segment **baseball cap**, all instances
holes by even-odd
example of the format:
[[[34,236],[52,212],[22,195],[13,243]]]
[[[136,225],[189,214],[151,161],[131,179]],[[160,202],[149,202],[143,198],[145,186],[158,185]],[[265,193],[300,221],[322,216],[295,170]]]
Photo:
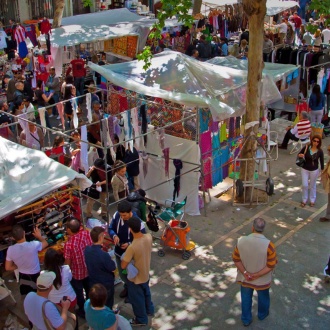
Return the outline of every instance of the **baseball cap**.
[[[53,284],[54,279],[55,281],[56,276],[54,272],[48,271],[43,271],[37,279],[37,288],[43,290],[50,288]]]

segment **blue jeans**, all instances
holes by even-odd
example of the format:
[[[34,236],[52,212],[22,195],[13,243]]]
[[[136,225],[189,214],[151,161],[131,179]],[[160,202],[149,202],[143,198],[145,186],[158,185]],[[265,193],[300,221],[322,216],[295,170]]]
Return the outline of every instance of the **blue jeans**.
[[[58,115],[58,111],[57,108],[56,103],[58,103],[60,99],[60,95],[59,92],[55,92],[52,97],[55,103],[55,104],[52,109],[52,113],[55,117],[56,116]]]
[[[85,304],[84,292],[83,292],[85,289],[85,293],[86,297],[88,297],[89,291],[89,279],[87,276],[85,279],[79,280],[72,278],[71,282],[70,282],[76,294],[77,298],[77,304],[79,308],[80,311],[84,311],[84,302]]]
[[[136,321],[141,324],[148,324],[148,314],[150,315],[154,314],[154,306],[151,300],[151,295],[149,285],[149,281],[145,283],[140,284],[136,284],[127,279],[128,297],[130,302],[132,306]]]
[[[85,81],[85,77],[75,77],[74,80],[74,84],[76,88],[77,94],[77,96],[80,96],[84,95],[85,85],[84,87]],[[83,98],[81,97],[78,99],[78,103],[81,104],[83,102]]]
[[[249,324],[252,320],[252,298],[254,289],[246,287],[241,286],[241,302],[242,314],[241,319],[244,324]],[[258,317],[261,321],[262,320],[268,316],[269,312],[270,302],[269,289],[264,289],[266,290],[257,290],[258,298]]]

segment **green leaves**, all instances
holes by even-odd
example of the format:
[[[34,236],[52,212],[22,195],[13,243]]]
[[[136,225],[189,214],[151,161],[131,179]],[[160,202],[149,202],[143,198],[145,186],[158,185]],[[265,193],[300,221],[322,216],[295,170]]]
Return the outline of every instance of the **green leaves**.
[[[323,14],[327,15],[330,14],[330,0],[312,0],[310,6],[309,4],[309,9],[316,10],[319,14]]]
[[[84,7],[91,7],[93,5],[92,0],[81,0]]]
[[[175,16],[178,20],[178,22],[186,26],[191,27],[193,22],[192,16],[188,14],[189,10],[192,6],[192,0],[161,0],[162,5],[162,9],[158,13],[157,17],[158,21],[152,27],[152,31],[149,36],[149,40],[150,38],[153,44],[155,40],[160,40],[162,31],[165,26],[166,19],[169,19]],[[137,55],[138,60],[146,62],[143,67],[146,71],[150,66],[153,55],[149,46],[145,46],[142,53]],[[88,1],[84,0],[82,1]]]

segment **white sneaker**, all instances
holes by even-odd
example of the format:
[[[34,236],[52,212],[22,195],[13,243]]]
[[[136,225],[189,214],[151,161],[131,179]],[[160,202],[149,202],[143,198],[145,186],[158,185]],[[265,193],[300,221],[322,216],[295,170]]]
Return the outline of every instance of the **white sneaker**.
[[[62,118],[58,115],[56,119],[58,120]]]
[[[50,117],[48,118],[51,118],[55,116],[52,114],[48,116]]]

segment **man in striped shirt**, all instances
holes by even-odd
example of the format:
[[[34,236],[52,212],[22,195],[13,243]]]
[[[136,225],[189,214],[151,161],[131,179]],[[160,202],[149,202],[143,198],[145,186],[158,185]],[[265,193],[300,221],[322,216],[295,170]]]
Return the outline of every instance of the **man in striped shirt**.
[[[286,151],[288,144],[289,140],[299,141],[299,139],[303,140],[309,138],[309,137],[311,133],[311,124],[310,122],[308,113],[306,111],[302,111],[299,116],[299,122],[294,126],[290,126],[286,128],[287,131],[284,138],[282,144],[278,147],[281,149],[285,149]]]
[[[256,290],[258,295],[258,316],[259,320],[265,319],[269,314],[270,299],[269,292],[270,284],[271,286],[272,273],[277,263],[277,258],[274,244],[262,234],[265,227],[265,220],[261,218],[256,218],[253,223],[252,232],[250,235],[239,238],[237,245],[232,255],[232,258],[237,268],[237,276],[236,280],[241,286],[241,304],[242,312],[241,319],[244,326],[249,326],[252,322],[252,301],[253,291]]]

